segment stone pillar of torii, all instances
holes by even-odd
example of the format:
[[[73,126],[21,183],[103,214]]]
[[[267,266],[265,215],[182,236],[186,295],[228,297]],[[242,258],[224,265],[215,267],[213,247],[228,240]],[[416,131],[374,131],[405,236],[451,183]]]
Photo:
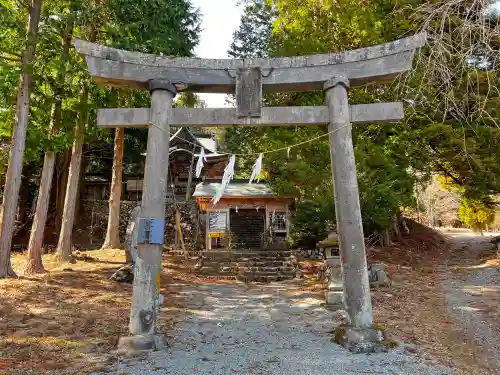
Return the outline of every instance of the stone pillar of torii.
[[[159,301],[159,284],[164,236],[164,222],[170,130],[170,126],[206,127],[239,125],[244,126],[269,126],[328,125],[330,144],[335,206],[341,258],[345,304],[350,323],[345,334],[347,339],[357,341],[364,346],[380,337],[374,330],[367,267],[352,136],[352,124],[374,123],[398,121],[404,118],[403,107],[401,102],[349,105],[347,92],[350,87],[374,83],[388,82],[411,68],[414,52],[425,44],[425,34],[415,35],[389,43],[345,52],[293,57],[246,59],[228,59],[174,58],[120,50],[77,40],[75,44],[78,52],[86,57],[89,72],[96,81],[109,86],[149,90],[152,98],[151,108],[103,109],[98,111],[98,125],[104,127],[148,127],[148,139],[142,203],[129,330],[130,336],[121,338],[120,346],[136,349],[159,349],[163,342],[156,332],[156,318]],[[201,93],[227,93],[236,95],[236,108],[172,109],[173,98],[180,90]],[[325,89],[327,102],[322,106],[294,107],[262,107],[262,92],[301,92]]]

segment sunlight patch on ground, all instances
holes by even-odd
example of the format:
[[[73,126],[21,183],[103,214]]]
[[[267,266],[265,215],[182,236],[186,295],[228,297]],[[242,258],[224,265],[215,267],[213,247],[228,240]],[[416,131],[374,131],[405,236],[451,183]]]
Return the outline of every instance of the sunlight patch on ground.
[[[454,307],[455,310],[459,310],[469,312],[479,312],[480,310],[479,308],[475,308],[470,306],[458,306]]]
[[[311,306],[316,306],[324,303],[324,300],[322,300],[315,298],[307,298],[305,299],[299,299],[301,300],[296,299],[292,299],[293,303],[294,301],[294,306],[307,308]]]
[[[490,259],[485,262],[481,264],[469,267],[470,268],[474,269],[475,268],[485,268],[496,267],[500,267],[500,259],[496,258],[494,259]]]

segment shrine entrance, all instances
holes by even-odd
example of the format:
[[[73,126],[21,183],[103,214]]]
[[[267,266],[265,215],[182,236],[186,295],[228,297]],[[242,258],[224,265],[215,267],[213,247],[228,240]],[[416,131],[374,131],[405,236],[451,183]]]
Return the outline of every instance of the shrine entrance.
[[[234,234],[234,235],[239,247],[245,249],[260,249],[262,246],[262,236],[265,230],[265,210],[258,211],[254,209],[241,209],[237,211],[236,209],[230,209],[230,233]]]
[[[98,113],[98,125],[105,127],[148,127],[147,153],[133,290],[129,337],[121,338],[120,344],[138,349],[149,349],[161,346],[156,331],[156,316],[160,300],[158,287],[162,253],[169,150],[170,126],[286,126],[328,125],[336,215],[340,249],[345,303],[353,334],[363,345],[379,336],[373,334],[372,310],[352,137],[352,125],[396,121],[404,119],[403,106],[401,102],[349,105],[347,92],[350,87],[374,83],[388,82],[411,68],[415,50],[425,44],[425,34],[417,35],[385,44],[346,52],[305,56],[256,59],[225,59],[171,58],[110,48],[79,40],[75,42],[77,52],[85,56],[89,72],[96,81],[109,86],[149,90],[152,98],[151,108],[101,109]],[[201,93],[223,93],[236,94],[236,108],[172,109],[173,98],[180,90]],[[303,107],[262,107],[262,92],[300,92],[324,89],[326,96],[326,105]]]

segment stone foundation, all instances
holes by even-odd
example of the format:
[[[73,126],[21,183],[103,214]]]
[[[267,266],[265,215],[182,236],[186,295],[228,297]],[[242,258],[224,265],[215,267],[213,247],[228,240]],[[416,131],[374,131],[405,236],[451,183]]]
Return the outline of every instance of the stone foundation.
[[[298,252],[302,258],[307,259],[324,259],[324,250],[322,249],[317,248],[315,249],[302,249],[298,250]]]

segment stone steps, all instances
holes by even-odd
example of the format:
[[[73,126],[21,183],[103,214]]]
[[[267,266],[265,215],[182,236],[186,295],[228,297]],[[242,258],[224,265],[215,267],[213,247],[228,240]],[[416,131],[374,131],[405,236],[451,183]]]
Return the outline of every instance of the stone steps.
[[[290,261],[241,261],[243,262],[239,262],[235,263],[236,266],[241,267],[276,267],[292,265]]]
[[[292,278],[296,276],[294,271],[282,272],[261,271],[244,271],[239,273],[241,275],[245,276],[249,276],[254,275],[252,276],[256,277],[279,276],[290,277]]]
[[[283,267],[244,267],[240,268],[240,270],[252,272],[271,272],[275,273],[284,272],[294,272],[296,268],[291,267],[287,267],[281,266]]]
[[[282,256],[278,257],[276,256],[274,257],[270,257],[264,258],[254,257],[248,258],[250,257],[244,257],[238,259],[243,262],[267,262],[265,261],[274,262],[284,262],[290,260],[291,257]]]
[[[209,278],[220,279],[236,279],[245,282],[265,282],[278,281],[295,278],[296,274],[297,260],[292,251],[286,250],[268,250],[264,251],[248,250],[228,251],[230,250],[211,250],[200,252],[196,255],[191,255],[186,259],[183,251],[179,250],[170,250],[164,257],[174,263],[178,262],[184,264],[188,263],[196,267],[198,275]]]
[[[278,266],[238,266],[234,264],[222,263],[207,263],[203,262],[200,271],[206,271],[211,270],[215,272],[227,273],[230,272],[269,272],[276,273],[291,272],[295,272],[295,267],[282,265]]]
[[[224,266],[236,268],[262,268],[273,267],[277,268],[286,267],[294,267],[294,263],[290,261],[280,261],[258,262],[238,262],[232,261],[228,262],[224,262],[209,260],[202,260],[203,266],[219,267]]]

